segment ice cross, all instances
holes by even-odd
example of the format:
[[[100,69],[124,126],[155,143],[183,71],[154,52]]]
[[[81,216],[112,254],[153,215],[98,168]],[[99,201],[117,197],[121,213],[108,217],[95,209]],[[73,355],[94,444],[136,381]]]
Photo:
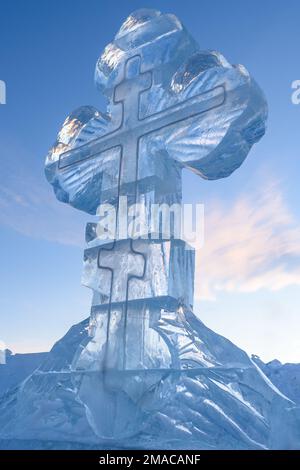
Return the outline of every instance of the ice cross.
[[[122,104],[122,115],[121,122],[116,130],[90,142],[83,146],[78,147],[60,155],[58,168],[63,169],[71,165],[78,164],[85,160],[99,156],[103,153],[114,148],[121,148],[121,164],[119,180],[119,189],[124,188],[126,194],[126,183],[136,182],[138,177],[137,173],[139,149],[139,142],[142,137],[158,131],[169,126],[178,125],[183,122],[224,104],[226,96],[225,86],[221,85],[199,94],[164,110],[143,118],[140,117],[140,97],[142,93],[150,89],[152,85],[152,71],[140,73],[141,57],[137,55],[127,60],[125,64],[125,76],[123,81],[115,87],[114,96],[114,104]],[[136,70],[136,74],[130,77],[129,71]]]
[[[105,49],[96,66],[96,83],[109,100],[109,114],[102,114],[91,106],[81,107],[67,118],[46,161],[46,176],[53,186],[58,199],[90,214],[95,214],[101,202],[109,202],[119,208],[122,195],[128,196],[130,204],[142,201],[146,204],[181,202],[181,168],[188,168],[204,178],[213,179],[227,177],[241,165],[253,145],[264,133],[267,110],[263,95],[245,67],[232,65],[218,52],[201,50],[194,40],[176,17],[151,10],[139,10],[131,15],[124,23],[113,41]],[[91,324],[98,325],[95,335],[98,342],[98,366],[101,361],[100,357],[110,340],[114,350],[114,345],[124,344],[122,357],[115,362],[127,369],[161,369],[170,366],[169,358],[174,356],[158,331],[161,310],[176,311],[179,304],[191,308],[193,301],[194,259],[182,240],[164,241],[160,239],[138,240],[120,240],[117,232],[115,241],[107,247],[102,245],[88,223],[84,264],[84,284],[94,290]],[[88,364],[95,355],[95,341],[91,340],[82,353]],[[110,326],[111,311],[122,311],[124,315],[117,315]],[[100,328],[107,325],[107,335]]]

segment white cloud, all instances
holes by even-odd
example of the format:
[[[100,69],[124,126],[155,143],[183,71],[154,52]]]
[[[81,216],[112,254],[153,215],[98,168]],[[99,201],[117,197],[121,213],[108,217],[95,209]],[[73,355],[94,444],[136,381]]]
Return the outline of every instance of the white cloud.
[[[205,237],[204,246],[197,252],[195,293],[197,299],[215,299],[219,292],[254,292],[260,289],[267,289],[271,291],[279,290],[290,285],[300,285],[300,221],[295,218],[285,202],[278,182],[273,182],[263,189],[250,193],[243,194],[239,200],[230,205],[217,201],[206,207],[205,222]]]
[[[76,246],[84,246],[84,229],[88,216],[57,201],[50,186],[43,178],[43,175],[37,178],[27,172],[21,175],[23,176],[11,174],[6,184],[1,184],[0,191],[0,224],[10,227],[24,235],[53,242]]]
[[[83,217],[77,214],[73,214],[69,207],[65,206],[54,200],[57,207],[52,202],[51,194],[45,197],[46,190],[41,187],[35,188],[33,193],[30,189],[31,194],[27,195],[21,191],[17,192],[7,189],[2,186],[0,190],[0,223],[10,227],[24,235],[53,242],[57,242],[66,245],[83,246],[84,240],[84,224]]]
[[[58,202],[44,174],[43,158],[38,160],[34,157],[35,153],[29,150],[26,145],[6,134],[0,136],[0,152],[2,159],[0,177],[0,224],[7,226],[26,236],[73,246],[84,246],[84,237],[85,223],[92,218],[87,215],[74,209],[65,204]]]

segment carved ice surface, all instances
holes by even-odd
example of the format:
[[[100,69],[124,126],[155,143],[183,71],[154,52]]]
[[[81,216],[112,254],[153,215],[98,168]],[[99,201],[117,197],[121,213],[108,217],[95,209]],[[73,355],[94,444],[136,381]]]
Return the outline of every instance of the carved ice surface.
[[[120,190],[128,194],[135,193],[136,180],[138,193],[146,193],[152,188],[156,198],[161,199],[161,192],[166,192],[166,178],[174,165],[179,169],[186,167],[206,178],[215,179],[227,176],[240,166],[253,144],[264,134],[267,109],[262,93],[244,67],[230,65],[222,55],[213,51],[202,51],[175,16],[148,10],[140,10],[130,16],[121,28],[114,41],[106,47],[96,66],[95,78],[97,86],[108,97],[109,103],[106,115],[89,106],[80,108],[67,118],[54,146],[49,153],[46,162],[46,174],[59,199],[87,212],[94,213],[101,202],[115,202]],[[176,179],[168,178],[169,185],[168,192],[174,194],[182,188]]]
[[[229,341],[205,327],[189,310],[180,309],[176,312],[163,312],[158,327],[174,353],[172,360],[177,366],[172,369],[150,369],[143,371],[112,371],[104,373],[100,371],[92,349],[97,347],[97,341],[92,345],[88,333],[88,320],[75,326],[55,345],[42,366],[19,386],[0,398],[0,448],[12,448],[122,449],[127,448],[160,449],[300,449],[300,411],[293,402],[282,395],[248,356]],[[90,374],[75,373],[72,369],[73,358],[80,343],[89,345],[94,369]],[[116,403],[123,409],[122,421],[112,419]],[[89,410],[78,399],[78,387],[81,391],[82,398],[91,401]],[[114,390],[108,397],[106,391],[110,388]],[[93,415],[99,417],[91,426]],[[106,397],[105,401],[96,399],[100,396]],[[99,437],[105,433],[106,439]]]
[[[62,359],[69,346],[69,335],[60,342],[50,360],[32,375],[15,395],[6,398],[0,407],[8,418],[1,435],[8,439],[12,437],[51,440],[60,440],[98,446],[147,447],[192,448],[259,448],[295,446],[295,432],[289,432],[286,441],[275,442],[279,423],[287,429],[289,420],[294,423],[298,412],[288,400],[278,392],[243,351],[205,327],[192,313],[194,268],[194,254],[183,241],[175,238],[166,240],[149,231],[149,239],[125,239],[117,235],[115,240],[105,243],[97,237],[95,224],[89,223],[86,230],[83,283],[94,291],[89,326],[73,338],[67,362]],[[185,167],[205,178],[214,179],[228,176],[241,165],[253,144],[264,134],[267,106],[261,91],[243,66],[231,66],[220,53],[201,50],[176,17],[151,10],[138,10],[126,20],[112,43],[106,47],[96,66],[95,80],[100,91],[106,95],[109,104],[105,115],[91,106],[79,108],[67,118],[46,160],[46,175],[58,199],[90,214],[96,214],[101,203],[111,203],[119,212],[121,196],[127,196],[129,203],[143,203],[148,209],[154,203],[181,203],[181,172]]]
[[[129,204],[142,202],[148,210],[154,204],[181,202],[181,170],[186,167],[205,178],[214,179],[228,176],[242,163],[253,143],[263,135],[266,116],[266,104],[261,92],[243,66],[232,66],[217,52],[201,51],[176,17],[151,10],[138,10],[127,19],[111,44],[106,47],[96,66],[95,78],[97,86],[108,99],[108,107],[106,115],[89,106],[81,108],[68,117],[46,161],[46,174],[59,199],[94,215],[100,204],[109,203],[119,210],[120,196],[127,196]],[[82,382],[90,381],[89,374],[98,363],[97,370],[132,370],[174,368],[172,344],[164,340],[158,326],[163,311],[175,311],[181,306],[192,308],[193,301],[194,255],[181,240],[166,241],[152,237],[148,240],[118,239],[107,245],[98,239],[92,224],[88,224],[86,240],[89,248],[85,249],[83,283],[93,290],[90,332],[92,339],[80,353],[73,365],[87,372]],[[89,410],[89,401],[95,402],[95,397],[88,397],[87,389],[94,393],[95,388],[83,385],[84,397],[79,389],[78,395]],[[95,411],[91,419],[94,423],[101,415]],[[103,390],[98,399],[103,401]]]

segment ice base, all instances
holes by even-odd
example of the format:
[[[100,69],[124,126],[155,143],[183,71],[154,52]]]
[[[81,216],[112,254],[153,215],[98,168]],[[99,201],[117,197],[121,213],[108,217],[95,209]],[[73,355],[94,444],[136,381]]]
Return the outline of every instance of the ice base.
[[[171,343],[179,366],[165,370],[149,370],[104,372],[97,371],[87,372],[75,371],[72,365],[76,351],[83,348],[90,339],[88,335],[88,320],[74,327],[67,335],[54,346],[47,361],[16,389],[12,390],[0,399],[0,445],[26,448],[72,448],[123,449],[130,448],[153,449],[300,449],[300,409],[273,385],[247,354],[226,339],[207,328],[191,311],[179,309],[165,315],[160,327],[164,330]],[[89,404],[90,408],[82,404],[82,399]]]

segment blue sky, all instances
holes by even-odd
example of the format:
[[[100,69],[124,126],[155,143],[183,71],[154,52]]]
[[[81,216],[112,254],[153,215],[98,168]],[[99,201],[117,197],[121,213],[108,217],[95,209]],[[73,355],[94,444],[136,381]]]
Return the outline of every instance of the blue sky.
[[[220,50],[231,63],[243,63],[256,79],[266,94],[269,106],[268,132],[264,138],[252,151],[243,166],[228,179],[212,182],[203,180],[186,172],[184,178],[184,198],[186,202],[201,202],[205,204],[206,218],[206,242],[198,257],[196,284],[196,312],[205,323],[251,353],[257,353],[266,361],[276,357],[283,361],[300,361],[300,221],[298,176],[300,168],[299,141],[300,107],[291,103],[291,83],[300,78],[299,45],[299,25],[300,5],[298,1],[184,1],[160,1],[42,0],[1,0],[0,57],[0,79],[7,83],[7,105],[0,105],[0,248],[1,258],[0,283],[0,339],[17,352],[46,350],[73,324],[89,315],[90,292],[80,285],[84,226],[89,217],[57,202],[43,174],[44,158],[66,116],[79,105],[92,104],[101,109],[105,104],[94,86],[93,77],[96,60],[130,12],[140,7],[149,7],[176,14],[195,37],[202,48]]]

